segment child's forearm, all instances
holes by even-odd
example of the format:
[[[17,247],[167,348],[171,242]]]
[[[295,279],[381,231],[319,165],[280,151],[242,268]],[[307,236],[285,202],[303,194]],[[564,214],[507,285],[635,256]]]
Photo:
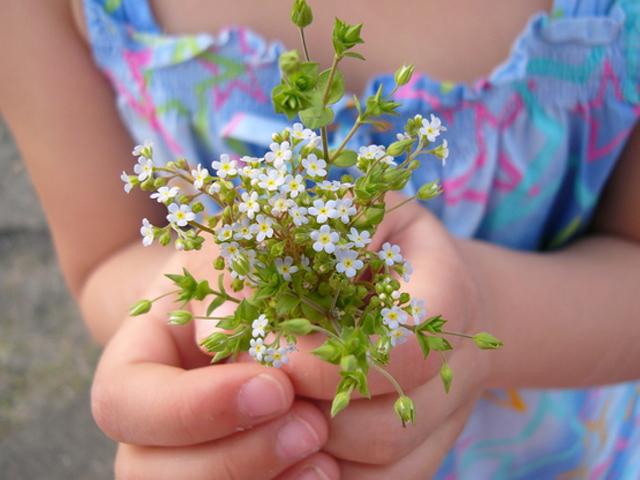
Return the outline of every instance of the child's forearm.
[[[491,332],[504,341],[504,348],[491,353],[494,363],[494,374],[490,380],[491,386],[508,387],[575,387],[624,381],[640,377],[640,245],[609,236],[594,235],[579,241],[563,250],[551,253],[531,253],[517,252],[476,241],[458,240],[459,247],[483,291],[484,311]]]

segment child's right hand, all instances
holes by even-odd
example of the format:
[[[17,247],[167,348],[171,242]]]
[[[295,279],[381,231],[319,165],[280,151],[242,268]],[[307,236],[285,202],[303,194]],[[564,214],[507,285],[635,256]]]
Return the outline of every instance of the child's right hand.
[[[251,363],[233,363],[210,366],[209,357],[200,351],[196,343],[193,326],[179,327],[166,325],[167,311],[176,308],[169,297],[155,303],[151,313],[126,320],[106,347],[97,369],[92,390],[92,409],[97,424],[110,437],[120,443],[115,464],[116,479],[242,479],[339,478],[336,462],[328,455],[318,452],[327,439],[327,423],[321,412],[310,403],[296,400],[289,378],[281,371]],[[148,299],[168,291],[165,280],[149,290]],[[184,257],[177,254],[176,265],[184,265]]]

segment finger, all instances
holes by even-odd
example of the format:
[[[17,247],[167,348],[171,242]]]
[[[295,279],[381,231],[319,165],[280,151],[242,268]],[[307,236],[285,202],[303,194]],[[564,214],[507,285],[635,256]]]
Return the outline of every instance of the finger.
[[[379,466],[345,461],[340,463],[341,471],[341,479],[346,480],[358,480],[362,479],[373,480],[401,479],[406,480],[421,480],[432,478],[439,468],[444,458],[466,424],[469,415],[475,403],[475,399],[463,406],[443,422],[437,430],[406,456],[393,464],[384,466]]]
[[[278,480],[340,480],[340,472],[338,464],[335,459],[328,455],[320,452],[311,456],[292,467],[278,477]]]
[[[330,437],[323,450],[339,459],[372,464],[390,464],[405,456],[419,444],[427,438],[461,405],[465,403],[480,390],[482,379],[477,370],[467,367],[474,364],[478,355],[475,349],[464,346],[452,355],[449,362],[454,374],[450,392],[446,394],[439,377],[433,378],[424,384],[408,393],[414,403],[416,410],[416,423],[403,428],[394,410],[394,404],[397,399],[397,394],[391,394],[368,399],[355,400],[332,420]],[[323,402],[322,408],[326,416],[330,417],[330,403]]]
[[[252,363],[208,366],[187,370],[182,369],[182,351],[169,327],[152,315],[131,319],[124,324],[106,348],[97,369],[92,390],[92,406],[96,423],[112,438],[121,442],[150,445],[184,445],[216,439],[280,415],[289,409],[293,398],[292,386],[284,373]],[[183,341],[193,345],[193,331]]]
[[[292,465],[313,454],[319,450],[327,437],[327,425],[323,416],[313,405],[303,402],[297,402],[288,414],[251,430],[231,436],[222,440],[186,447],[141,447],[126,445],[120,447],[116,461],[116,478],[127,478],[162,480],[167,479],[201,479],[205,480],[252,479],[267,480],[273,478]]]

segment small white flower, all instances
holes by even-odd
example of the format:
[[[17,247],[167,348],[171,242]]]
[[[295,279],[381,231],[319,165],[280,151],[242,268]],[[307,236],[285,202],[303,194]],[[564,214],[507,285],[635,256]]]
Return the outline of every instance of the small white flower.
[[[304,255],[301,255],[301,259],[300,259],[302,266],[306,269],[308,269],[310,265],[310,261],[309,258]]]
[[[129,175],[124,171],[123,171],[120,178],[124,183],[123,187],[125,192],[129,194],[133,187],[132,181]]]
[[[253,219],[255,214],[260,211],[260,205],[258,202],[258,192],[251,192],[251,195],[247,192],[243,192],[241,196],[243,201],[239,205],[239,211],[245,213],[249,218]]]
[[[397,300],[399,299],[401,295],[400,291],[396,290],[394,290],[391,294],[392,299]]]
[[[309,220],[306,215],[308,210],[304,207],[294,207],[289,209],[288,213],[291,218],[296,226],[300,226],[309,222]]]
[[[267,334],[265,330],[268,325],[269,321],[266,315],[262,314],[252,322],[252,337],[263,337]]]
[[[342,222],[346,224],[350,222],[350,217],[356,213],[356,208],[352,205],[352,201],[349,197],[336,202],[336,217],[341,219]]]
[[[220,243],[220,255],[227,260],[233,260],[236,256],[240,254],[241,251],[238,243],[234,241],[227,243]]]
[[[166,218],[171,223],[175,224],[180,227],[184,227],[191,221],[195,220],[196,216],[191,210],[190,205],[181,205],[179,206],[175,203],[171,203],[168,208],[169,213]]]
[[[395,263],[399,263],[403,261],[403,257],[400,253],[400,247],[397,245],[392,245],[388,242],[385,242],[382,247],[382,250],[377,253],[380,259],[384,260],[386,265],[391,266]]]
[[[325,223],[328,218],[337,218],[336,202],[334,200],[330,200],[325,203],[322,199],[316,199],[313,204],[314,205],[307,210],[310,215],[316,216],[317,223]]]
[[[221,190],[221,184],[219,181],[215,181],[209,186],[208,191],[209,195],[213,195],[218,194]]]
[[[236,166],[237,166],[237,161],[230,159],[229,155],[223,153],[220,157],[220,161],[216,161],[212,162],[212,166],[217,172],[217,176],[220,178],[232,177],[238,173]]]
[[[411,138],[411,137],[408,133],[404,132],[400,133],[397,133],[396,136],[397,140],[400,141],[407,140]]]
[[[298,267],[293,264],[293,257],[288,256],[283,259],[279,258],[275,259],[275,265],[278,272],[283,277],[285,281],[291,281],[291,275],[298,271]]]
[[[201,189],[205,181],[209,175],[208,169],[202,167],[199,163],[196,168],[191,170],[191,174],[194,178],[193,183],[196,189]]]
[[[137,177],[140,182],[144,181],[148,178],[152,178],[153,168],[153,161],[144,157],[139,157],[138,162],[134,167],[134,172],[138,175]]]
[[[154,239],[154,229],[153,225],[149,222],[147,218],[143,218],[142,226],[140,230],[140,234],[142,235],[143,239],[142,243],[146,247],[151,245]]]
[[[364,264],[361,260],[357,259],[358,255],[356,251],[351,250],[342,251],[339,255],[337,253],[338,262],[336,266],[336,271],[340,273],[344,273],[347,278],[353,278],[357,273],[364,265]]]
[[[264,344],[263,338],[252,338],[250,341],[250,345],[249,354],[258,361],[262,361],[263,357],[266,353],[267,348]]]
[[[392,346],[396,346],[402,344],[406,342],[408,338],[409,330],[403,327],[392,329],[389,334]]]
[[[251,240],[253,236],[251,231],[251,227],[248,218],[244,217],[240,222],[236,222],[233,226],[234,234],[234,240],[240,240],[242,239],[247,240]]]
[[[284,193],[289,193],[291,198],[295,198],[301,193],[305,192],[305,186],[303,178],[300,174],[295,176],[291,175],[287,175],[285,179],[284,183],[279,190]]]
[[[269,348],[267,351],[266,361],[271,363],[274,368],[280,368],[284,364],[288,364],[288,357],[289,349],[285,347],[281,347],[277,349],[273,348]]]
[[[355,246],[359,248],[363,248],[371,242],[371,238],[369,232],[365,230],[360,233],[356,228],[352,227],[349,234],[347,234],[348,239],[353,242]]]
[[[266,238],[271,238],[274,232],[272,227],[273,223],[272,219],[263,215],[259,215],[255,218],[257,223],[251,226],[252,231],[256,234],[256,240],[259,242],[263,241]]]
[[[323,177],[327,175],[327,171],[325,170],[326,164],[325,160],[320,159],[319,160],[315,154],[309,154],[306,158],[302,160],[302,165],[305,169],[307,175],[311,177]]]
[[[149,198],[156,199],[158,203],[164,203],[169,201],[176,197],[180,189],[176,186],[172,187],[163,186],[158,189],[158,191],[151,194]]]
[[[277,169],[281,169],[285,162],[287,162],[291,159],[292,153],[289,142],[284,141],[280,144],[276,143],[272,143],[270,146],[271,151],[265,154],[265,158],[266,162],[273,164]]]
[[[369,161],[375,161],[379,160],[387,164],[391,165],[395,165],[395,163],[392,156],[386,155],[386,151],[384,146],[380,145],[368,145],[370,146],[360,147],[358,154],[358,157]]]
[[[328,225],[324,225],[318,230],[311,231],[310,237],[314,241],[313,248],[316,252],[324,251],[330,254],[334,252],[339,239],[339,233],[332,231]]]
[[[282,172],[276,169],[269,169],[266,175],[263,173],[259,175],[259,182],[258,184],[260,187],[269,191],[273,191],[277,190],[283,184],[285,180]]]
[[[436,149],[439,157],[440,157],[442,161],[442,165],[444,166],[446,165],[446,161],[449,155],[448,141],[444,138],[441,146]]]
[[[297,204],[292,200],[283,195],[277,195],[269,199],[269,202],[272,207],[272,213],[275,214],[285,213]]]
[[[409,282],[410,281],[410,277],[413,272],[413,268],[409,261],[405,260],[402,266],[402,277],[405,282]]]
[[[138,145],[136,145],[132,151],[132,155],[137,157],[139,156],[143,156],[149,159],[152,155],[152,144],[150,141],[146,141],[142,144]]]
[[[426,316],[426,312],[425,301],[423,300],[412,299],[410,305],[410,312],[413,318],[417,321],[423,320]]]
[[[306,128],[304,128],[303,124],[298,122],[293,124],[293,128],[286,127],[287,132],[288,130],[292,137],[298,140],[307,140],[311,138],[314,134],[313,130]]]
[[[381,313],[383,317],[383,323],[388,326],[392,329],[396,329],[400,325],[406,324],[408,316],[406,312],[395,305],[394,307],[390,308],[386,308],[382,309]]]
[[[437,117],[431,113],[430,117],[430,121],[423,119],[422,123],[422,127],[419,131],[420,135],[425,136],[429,142],[434,142],[441,132],[446,131],[445,127],[441,125],[441,120]]]
[[[221,242],[225,242],[231,240],[233,237],[233,230],[232,225],[228,224],[223,225],[217,229],[217,239]]]

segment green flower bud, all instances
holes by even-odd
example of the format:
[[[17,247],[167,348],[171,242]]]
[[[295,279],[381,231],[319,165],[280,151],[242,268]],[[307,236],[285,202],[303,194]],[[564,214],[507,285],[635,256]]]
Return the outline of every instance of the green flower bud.
[[[166,186],[168,181],[166,177],[156,177],[154,181],[154,188],[157,189],[163,186]]]
[[[140,188],[144,191],[153,191],[155,190],[154,183],[154,178],[151,176],[144,181],[140,184]]]
[[[415,140],[412,138],[409,139],[401,140],[392,143],[386,150],[387,154],[392,155],[390,156],[396,157],[400,155],[412,145],[414,144]]]
[[[440,376],[444,386],[446,393],[449,393],[450,388],[453,376],[452,371],[448,364],[445,361],[441,367],[440,372]]]
[[[499,340],[495,337],[485,332],[481,332],[473,336],[473,340],[478,347],[482,349],[497,349],[503,346],[503,342]]]
[[[144,314],[149,312],[153,303],[149,300],[144,299],[139,301],[130,308],[129,313],[132,316],[136,316]]]
[[[356,357],[353,355],[348,355],[341,358],[340,365],[342,372],[352,372],[358,369],[358,363]]]
[[[217,270],[224,270],[225,266],[225,261],[224,257],[220,256],[218,256],[214,262],[214,268]]]
[[[336,18],[333,33],[333,38],[332,38],[335,51],[338,56],[342,56],[344,52],[352,48],[356,45],[364,42],[360,36],[360,34],[363,24],[350,25]]]
[[[174,325],[185,325],[192,321],[193,317],[192,312],[185,310],[177,310],[171,312],[169,318],[169,324]]]
[[[296,87],[284,84],[280,84],[273,89],[272,94],[272,98],[275,111],[279,113],[284,113],[290,120],[301,111],[310,107],[310,102],[306,95]]]
[[[415,70],[415,65],[404,65],[395,72],[394,79],[397,86],[402,86],[407,84],[410,80]]]
[[[404,395],[399,397],[396,401],[394,405],[394,410],[402,422],[404,428],[407,423],[415,423],[415,419],[416,415],[415,407],[413,401],[407,396]]]
[[[405,292],[401,294],[399,298],[399,302],[402,304],[409,302],[410,300],[411,299],[409,294]]]
[[[163,246],[167,246],[171,241],[171,231],[168,229],[164,229],[164,230],[160,235],[158,238],[159,243]]]
[[[343,410],[347,407],[350,401],[350,391],[341,391],[336,394],[332,403],[331,410],[331,417],[334,417]]]
[[[283,136],[279,133],[273,133],[272,136],[272,141],[278,143],[282,143],[284,140]]]
[[[438,182],[431,182],[426,184],[425,184],[419,189],[417,194],[417,198],[421,200],[428,200],[434,198],[442,193],[442,190]]]
[[[279,60],[279,67],[283,74],[288,75],[298,69],[300,64],[300,60],[298,51],[294,50],[284,52],[280,55]]]
[[[322,345],[310,352],[315,355],[321,359],[326,361],[330,363],[338,363],[341,357],[341,350],[334,344],[328,341]]]
[[[204,206],[201,202],[197,202],[192,205],[192,212],[197,214],[203,211],[204,211]]]
[[[185,242],[181,239],[180,238],[176,239],[176,240],[174,244],[177,251],[184,251],[186,248]]]
[[[187,169],[188,167],[188,163],[186,159],[184,158],[180,158],[176,160],[175,163],[177,167],[183,169]]]
[[[291,20],[297,27],[302,28],[306,27],[312,23],[313,19],[313,15],[311,9],[305,0],[295,0],[291,13]]]
[[[279,326],[284,332],[289,333],[296,335],[305,335],[309,334],[312,330],[312,325],[310,321],[304,318],[295,318],[297,319],[288,320],[280,323]]]
[[[237,278],[232,281],[231,286],[234,292],[237,292],[243,289],[244,287],[244,281],[238,278]]]
[[[220,332],[215,332],[210,335],[199,344],[209,352],[219,352],[224,350],[228,342],[228,335]]]

